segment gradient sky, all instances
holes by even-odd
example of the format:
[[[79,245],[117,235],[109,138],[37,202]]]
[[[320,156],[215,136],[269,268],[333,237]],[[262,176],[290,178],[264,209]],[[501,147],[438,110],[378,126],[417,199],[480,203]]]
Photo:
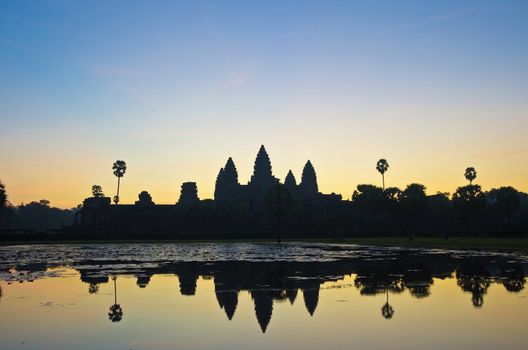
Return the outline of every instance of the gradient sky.
[[[122,183],[122,203],[132,203],[141,190],[148,190],[156,203],[176,203],[182,181],[197,181],[200,198],[212,198],[216,175],[228,156],[233,156],[242,184],[248,181],[259,146],[264,143],[270,155],[275,176],[283,179],[290,168],[299,181],[303,164],[310,158],[317,172],[320,191],[340,193],[348,199],[358,183],[382,183],[374,165],[380,157],[388,158],[387,186],[403,186],[414,181],[426,184],[428,193],[451,191],[465,182],[463,173],[466,166],[476,166],[479,184],[485,189],[509,184],[528,192],[528,1],[283,1],[16,1],[0,0],[0,174],[13,204],[46,198],[56,207],[73,207],[90,194],[92,184],[101,184],[107,195],[114,195],[116,184],[111,168],[113,161],[124,158],[129,167]]]

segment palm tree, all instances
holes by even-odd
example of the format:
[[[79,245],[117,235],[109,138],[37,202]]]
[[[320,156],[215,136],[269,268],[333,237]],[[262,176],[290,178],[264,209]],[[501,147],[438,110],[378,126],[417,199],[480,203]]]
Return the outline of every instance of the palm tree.
[[[114,203],[118,205],[119,199],[120,179],[122,177],[123,177],[127,169],[125,161],[119,160],[117,160],[113,165],[113,173],[118,179],[117,191],[117,195],[114,198]]]
[[[116,284],[117,276],[113,276],[112,279],[114,283],[114,297],[115,295],[114,304],[108,309],[110,310],[108,314],[109,319],[113,322],[120,322],[123,316],[123,312],[121,307],[117,302],[117,289]]]
[[[386,159],[381,159],[377,162],[376,167],[376,169],[382,176],[383,189],[385,189],[384,174],[388,169],[389,167],[389,165]]]
[[[464,175],[466,179],[470,182],[470,185],[472,185],[472,181],[477,177],[477,173],[474,167],[468,167],[467,169],[466,167],[465,173]]]

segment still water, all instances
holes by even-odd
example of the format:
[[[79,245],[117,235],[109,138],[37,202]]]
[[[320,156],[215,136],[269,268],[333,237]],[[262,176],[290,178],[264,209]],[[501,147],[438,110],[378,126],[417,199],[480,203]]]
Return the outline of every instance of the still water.
[[[351,245],[289,243],[284,244],[135,244],[27,246],[0,247],[0,349],[426,349],[527,349],[528,293],[525,287],[525,277],[528,271],[528,257],[526,253],[385,248]]]

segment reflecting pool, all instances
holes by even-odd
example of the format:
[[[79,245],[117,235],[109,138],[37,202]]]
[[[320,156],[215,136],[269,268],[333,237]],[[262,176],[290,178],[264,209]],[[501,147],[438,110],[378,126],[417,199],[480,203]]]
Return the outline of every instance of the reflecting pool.
[[[389,248],[336,244],[243,244],[114,244],[46,245],[0,247],[0,349],[340,349],[525,349],[527,344],[528,294],[525,284],[528,267],[528,255],[520,252],[503,252]]]

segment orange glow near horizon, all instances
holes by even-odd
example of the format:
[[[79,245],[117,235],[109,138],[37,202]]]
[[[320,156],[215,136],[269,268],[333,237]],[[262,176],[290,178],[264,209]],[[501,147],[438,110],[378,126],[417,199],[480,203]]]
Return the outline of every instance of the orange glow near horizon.
[[[427,149],[414,149],[414,156],[409,158],[410,147],[395,146],[390,152],[386,152],[378,158],[374,155],[382,152],[375,147],[370,151],[352,147],[345,151],[331,150],[328,143],[324,149],[303,152],[301,147],[284,147],[288,152],[281,153],[282,147],[273,146],[267,148],[272,163],[274,175],[282,181],[290,168],[299,183],[304,164],[309,158],[314,165],[318,178],[319,190],[324,193],[337,193],[349,200],[357,184],[370,183],[381,186],[381,178],[375,169],[375,161],[383,156],[388,159],[390,167],[386,177],[387,186],[405,187],[409,183],[417,182],[426,185],[429,195],[439,191],[452,193],[458,186],[466,184],[463,173],[466,166],[475,166],[478,173],[476,182],[486,190],[496,187],[510,185],[521,191],[528,191],[527,183],[522,180],[528,171],[528,164],[520,160],[526,156],[524,150],[505,155],[491,153],[466,158],[463,152],[444,154],[445,149],[432,150],[430,156]],[[200,199],[212,198],[217,173],[229,156],[233,157],[238,170],[240,183],[245,184],[250,178],[258,145],[252,149],[238,149],[230,153],[226,151],[223,156],[219,150],[212,148],[210,153],[204,150],[189,152],[185,155],[174,154],[174,159],[169,161],[167,156],[141,157],[132,155],[118,158],[127,161],[128,171],[122,179],[121,204],[133,204],[141,190],[147,190],[157,204],[170,204],[178,201],[181,182],[197,181]],[[112,197],[115,193],[117,181],[111,170],[113,159],[107,156],[87,159],[33,159],[30,163],[24,159],[8,159],[2,175],[11,203],[16,205],[42,199],[49,199],[53,207],[72,208],[91,195],[91,184],[100,184],[106,195]]]

